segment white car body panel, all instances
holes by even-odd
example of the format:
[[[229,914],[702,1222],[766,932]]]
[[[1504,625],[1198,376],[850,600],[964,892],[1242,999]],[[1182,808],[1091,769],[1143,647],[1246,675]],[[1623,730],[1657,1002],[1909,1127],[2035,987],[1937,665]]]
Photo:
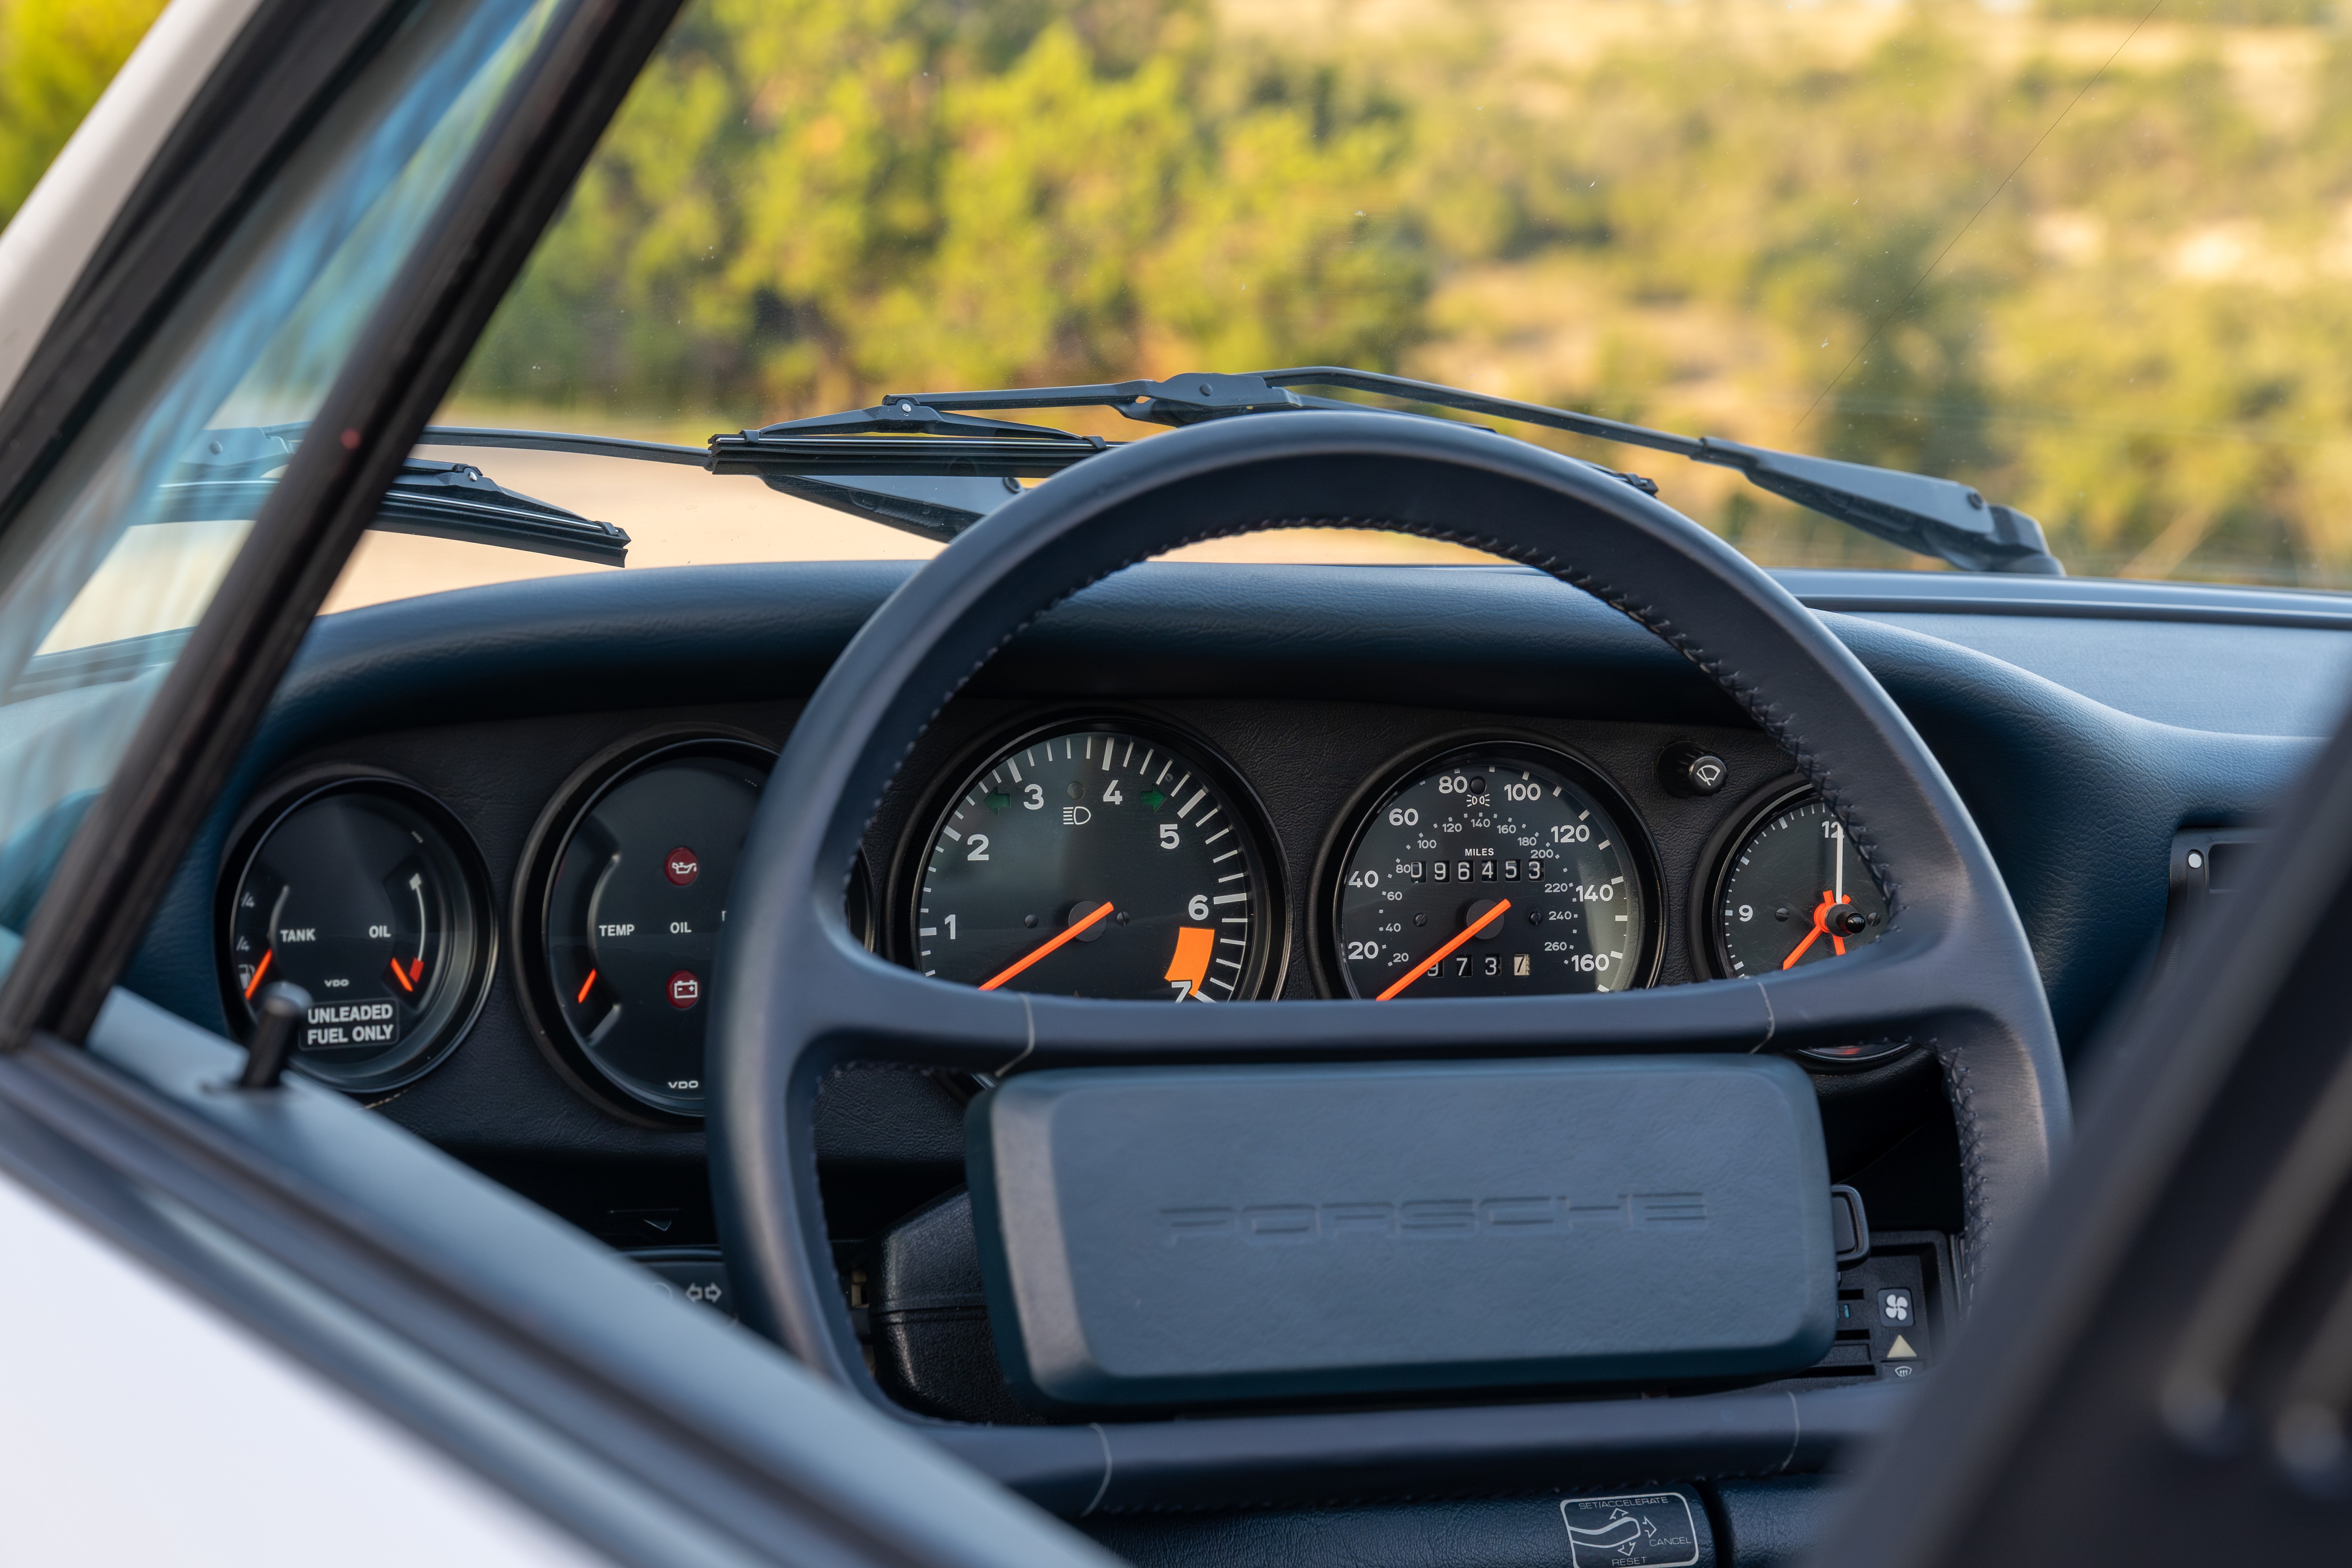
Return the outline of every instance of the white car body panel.
[[[0,1561],[20,1564],[165,1564],[227,1568],[406,1568],[493,1564],[514,1568],[575,1568],[605,1562],[387,1419],[93,1236],[18,1184],[0,1177],[0,1252],[9,1262],[0,1297]]]

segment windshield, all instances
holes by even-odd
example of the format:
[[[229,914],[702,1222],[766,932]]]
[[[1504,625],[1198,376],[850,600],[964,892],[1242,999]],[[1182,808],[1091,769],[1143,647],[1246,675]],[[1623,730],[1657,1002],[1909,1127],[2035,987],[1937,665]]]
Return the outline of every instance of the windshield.
[[[2352,586],[2352,47],[2315,0],[2050,0],[2030,5],[1702,0],[1323,0],[873,1],[859,6],[695,0],[636,89],[436,422],[613,434],[700,447],[711,435],[873,404],[885,392],[1023,386],[1322,363],[1385,371],[1716,437],[1954,478],[2038,520],[2073,574]],[[574,454],[425,448],[420,457],[474,463],[505,487],[625,529],[630,568],[677,562],[929,554],[938,542],[732,476]],[[1768,565],[1941,567],[1748,486],[1734,471],[1500,421],[1508,432],[1657,479],[1664,498]],[[488,578],[614,568],[432,538],[373,535],[344,578],[337,606]],[[1280,559],[1458,559],[1459,552],[1395,538],[1288,535],[1217,544],[1216,555]],[[1100,409],[998,415],[1124,440],[1154,431]]]
[[[195,279],[172,303],[0,537],[0,931],[22,929],[76,828],[111,775],[271,491],[288,439],[296,441],[417,245],[553,11],[549,0],[464,4],[428,0],[401,20],[327,112],[304,149],[272,174]],[[238,449],[227,431],[267,421],[280,431],[267,454]],[[252,473],[233,483],[205,482],[208,473],[246,458]]]

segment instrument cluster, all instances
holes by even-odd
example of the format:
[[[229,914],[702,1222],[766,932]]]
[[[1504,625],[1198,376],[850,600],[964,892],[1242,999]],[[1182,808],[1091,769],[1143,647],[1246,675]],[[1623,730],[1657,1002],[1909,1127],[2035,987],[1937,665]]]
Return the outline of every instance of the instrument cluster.
[[[1286,855],[1251,780],[1202,734],[1157,716],[1105,711],[992,731],[931,771],[875,877],[862,859],[849,889],[850,928],[885,956],[947,984],[1192,1006],[1281,995],[1295,950],[1310,969],[1313,993],[1383,1004],[1424,998],[1618,992],[1658,984],[1673,927],[1658,843],[1619,773],[1553,739],[1496,731],[1447,736],[1368,771],[1322,825],[1309,888],[1286,887]],[[776,752],[751,733],[667,730],[611,748],[579,769],[541,809],[513,871],[503,920],[493,905],[491,870],[459,816],[412,781],[370,769],[314,771],[267,795],[237,832],[218,884],[219,973],[232,1025],[248,1029],[266,985],[299,985],[310,1004],[295,1065],[323,1082],[364,1096],[404,1087],[455,1051],[482,1006],[503,945],[510,952],[520,1012],[551,1063],[589,1097],[640,1122],[689,1125],[703,1114],[703,1041],[730,887]],[[1890,916],[1884,895],[1820,795],[1789,774],[1736,790],[1724,761],[1689,744],[1666,749],[1644,793],[1738,797],[1693,863],[1673,867],[1692,977],[1736,977],[1836,961],[1879,939]]]

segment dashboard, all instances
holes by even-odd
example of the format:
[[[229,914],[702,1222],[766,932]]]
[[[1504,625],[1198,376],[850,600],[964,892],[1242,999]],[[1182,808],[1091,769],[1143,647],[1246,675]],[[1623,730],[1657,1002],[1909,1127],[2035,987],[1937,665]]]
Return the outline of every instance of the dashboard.
[[[1888,904],[1821,800],[1755,735],[1382,708],[1323,714],[1278,702],[1103,707],[1058,714],[987,702],[953,713],[908,770],[848,886],[846,918],[867,945],[925,974],[975,986],[1197,1005],[1305,994],[1364,998],[1606,992],[1829,962],[1877,938]],[[549,795],[510,865],[494,868],[465,819],[425,783],[370,761],[316,761],[267,789],[239,827],[218,883],[219,975],[232,1028],[248,1033],[266,982],[298,984],[310,1002],[293,1060],[301,1070],[358,1094],[406,1089],[457,1049],[480,1016],[504,931],[514,1000],[530,1034],[569,1083],[616,1112],[666,1123],[701,1116],[704,1019],[734,866],[791,715],[755,709],[701,724],[656,721],[588,757]],[[1857,1046],[1824,1061],[1855,1066],[1874,1053]],[[502,921],[492,887],[512,889]]]
[[[1551,579],[1517,569],[1157,565],[1130,569],[1068,602],[1007,647],[931,725],[876,813],[845,897],[851,925],[886,957],[957,983],[1204,1005],[1229,999],[1630,989],[1838,959],[1885,921],[1880,890],[1781,754],[1705,677],[1622,617]],[[689,1249],[713,1241],[699,1117],[701,1025],[734,854],[806,693],[907,566],[825,563],[676,569],[545,580],[387,605],[321,619],[168,897],[126,984],[212,1030],[240,1035],[260,985],[287,979],[310,993],[301,1068],[616,1246]],[[1907,574],[1789,574],[1928,740],[1985,833],[2029,931],[2071,1062],[2089,1065],[2102,1016],[2152,959],[2186,861],[2243,831],[2315,749],[2307,734],[2352,627],[2326,597]],[[1933,1060],[1904,1042],[1859,1042],[1813,1058],[1833,1171],[1890,1235],[1958,1232],[1957,1147]],[[874,1066],[827,1081],[817,1129],[829,1223],[853,1250],[960,1184],[967,1080]],[[2170,617],[2224,655],[2238,635],[2275,674],[2249,710],[2273,732],[2239,734],[2178,721],[2162,672],[2104,656],[2108,626],[2137,636]]]

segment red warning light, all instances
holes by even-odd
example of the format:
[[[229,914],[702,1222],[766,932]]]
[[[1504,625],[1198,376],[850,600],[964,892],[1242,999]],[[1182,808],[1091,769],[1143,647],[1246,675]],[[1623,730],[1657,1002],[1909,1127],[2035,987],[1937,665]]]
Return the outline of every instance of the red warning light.
[[[700,868],[698,858],[690,847],[679,847],[670,850],[665,859],[664,870],[667,877],[674,885],[683,887],[691,885],[698,879]]]
[[[698,977],[689,971],[680,970],[671,975],[667,984],[667,996],[672,1006],[682,1011],[691,1009],[698,1004],[700,994],[700,983]]]

